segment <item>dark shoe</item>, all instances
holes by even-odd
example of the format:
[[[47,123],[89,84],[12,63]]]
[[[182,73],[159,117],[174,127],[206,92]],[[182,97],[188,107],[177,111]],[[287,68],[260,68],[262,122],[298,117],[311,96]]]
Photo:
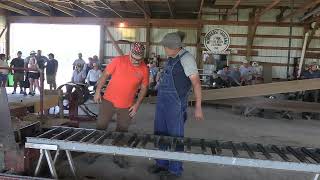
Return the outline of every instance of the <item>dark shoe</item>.
[[[32,95],[32,92],[29,92],[28,95]]]
[[[121,168],[127,168],[129,167],[129,163],[128,162],[125,158],[126,157],[120,156],[115,156],[117,155],[113,156],[113,162]]]
[[[25,92],[22,94],[25,96],[27,96],[27,93]]]
[[[12,94],[16,94],[16,91],[13,91]]]
[[[24,91],[22,90],[21,89],[20,94],[24,94]]]
[[[148,172],[152,174],[159,174],[159,173],[167,171],[167,169],[163,167],[160,167],[156,165],[153,165],[148,168]]]

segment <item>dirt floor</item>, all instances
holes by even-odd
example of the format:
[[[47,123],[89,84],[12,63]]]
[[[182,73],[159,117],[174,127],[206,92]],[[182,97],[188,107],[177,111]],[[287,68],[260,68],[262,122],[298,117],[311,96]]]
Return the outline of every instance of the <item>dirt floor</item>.
[[[265,144],[292,145],[303,146],[320,147],[320,142],[317,137],[320,137],[320,121],[314,120],[290,120],[278,118],[272,119],[253,117],[246,117],[236,114],[229,108],[219,108],[207,106],[203,108],[205,116],[205,121],[196,121],[193,119],[192,108],[189,108],[189,118],[186,124],[186,136],[196,138],[216,139],[237,141],[254,142]],[[253,179],[266,180],[315,180],[315,174],[311,174],[298,172],[239,167],[194,163],[184,163],[184,175],[179,179],[194,180],[205,180],[209,179],[222,180],[249,180]],[[87,155],[81,155],[74,158],[78,173],[82,179],[129,180],[156,180],[160,178],[148,173],[147,168],[155,162],[149,159],[130,157],[129,159],[130,167],[126,169],[119,169],[112,161],[112,157],[108,155],[100,156],[95,162],[91,164],[87,162]],[[153,133],[153,124],[155,105],[144,104],[140,109],[130,129],[131,132],[148,133]],[[66,163],[62,163],[58,171],[60,175],[64,179],[70,179],[71,173]],[[94,128],[95,124],[84,123],[80,126],[88,128]],[[114,123],[112,123],[109,128],[114,130]]]

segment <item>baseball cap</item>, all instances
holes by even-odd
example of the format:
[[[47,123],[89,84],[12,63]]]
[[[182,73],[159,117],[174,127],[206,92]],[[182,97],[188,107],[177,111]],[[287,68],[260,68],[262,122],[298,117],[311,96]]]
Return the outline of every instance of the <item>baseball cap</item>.
[[[139,42],[135,42],[131,44],[131,48],[130,53],[131,51],[131,56],[135,59],[143,59],[144,57],[145,48],[143,44]]]
[[[176,31],[178,32],[169,33],[165,35],[160,43],[165,47],[169,48],[170,49],[175,49],[180,48],[185,46],[186,45],[182,43],[182,42],[185,36],[185,33],[180,31]]]

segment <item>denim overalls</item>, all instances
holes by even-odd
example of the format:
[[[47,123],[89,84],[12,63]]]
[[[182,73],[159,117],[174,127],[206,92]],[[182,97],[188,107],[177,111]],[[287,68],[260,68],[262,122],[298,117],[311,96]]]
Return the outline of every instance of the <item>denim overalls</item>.
[[[158,91],[155,120],[154,129],[154,133],[157,135],[184,137],[184,124],[187,118],[187,109],[188,95],[191,87],[191,83],[190,79],[186,76],[183,68],[181,64],[181,58],[188,52],[186,51],[179,55],[174,58],[169,58],[161,78],[160,83]],[[158,166],[160,167],[167,168],[172,173],[180,176],[183,170],[182,166],[182,162],[163,160],[156,160]],[[183,151],[185,147],[181,146],[177,146],[175,151]],[[162,144],[159,149],[166,150],[168,147]]]

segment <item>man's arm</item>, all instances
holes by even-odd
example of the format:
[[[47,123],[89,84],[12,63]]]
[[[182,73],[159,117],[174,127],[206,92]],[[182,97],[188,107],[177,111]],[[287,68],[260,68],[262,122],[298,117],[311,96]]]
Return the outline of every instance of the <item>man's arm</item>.
[[[146,85],[142,84],[140,88],[140,92],[139,92],[137,101],[136,102],[129,110],[129,116],[133,118],[136,114],[143,100],[147,93],[148,89],[148,87]]]
[[[100,93],[102,88],[106,81],[110,76],[110,74],[106,71],[108,70],[105,70],[102,75],[98,81],[98,85],[97,85],[95,94],[94,99],[95,102],[97,103],[101,102],[101,95]]]
[[[196,120],[201,120],[203,119],[202,104],[202,95],[201,84],[200,79],[198,74],[194,74],[194,75],[189,76],[190,80],[191,80],[194,91],[196,103],[195,106],[195,116]]]

